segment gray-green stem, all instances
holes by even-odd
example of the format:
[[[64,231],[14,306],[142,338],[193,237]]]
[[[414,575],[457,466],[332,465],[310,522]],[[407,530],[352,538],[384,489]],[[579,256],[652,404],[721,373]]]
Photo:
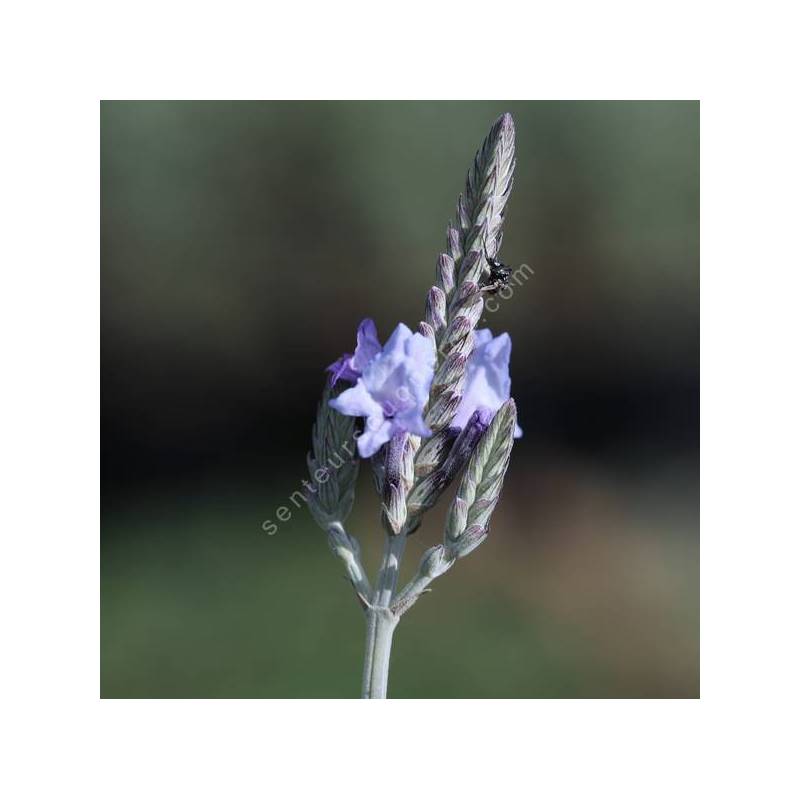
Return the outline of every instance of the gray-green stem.
[[[367,628],[364,668],[362,684],[362,698],[373,699],[384,699],[387,695],[389,667],[392,642],[394,631],[399,619],[389,608],[379,608],[371,607],[366,610]]]
[[[416,602],[422,594],[428,591],[428,586],[438,576],[427,576],[417,573],[402,591],[398,592],[392,604],[392,609],[398,618]]]
[[[398,580],[400,565],[406,542],[406,535],[388,535],[383,558],[372,601],[366,610],[367,625],[364,664],[362,683],[362,698],[378,699],[387,697],[388,678],[390,658],[393,635],[399,618],[390,608]]]

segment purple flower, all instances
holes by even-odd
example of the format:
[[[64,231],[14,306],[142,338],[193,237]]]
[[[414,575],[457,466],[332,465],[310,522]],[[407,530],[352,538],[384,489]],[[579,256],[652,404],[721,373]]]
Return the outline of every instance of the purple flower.
[[[428,399],[436,358],[433,343],[423,335],[413,332],[404,324],[399,324],[383,348],[381,349],[372,320],[364,320],[359,327],[358,344],[354,356],[345,356],[329,368],[335,376],[357,381],[354,385],[329,402],[330,406],[344,415],[366,417],[364,433],[358,438],[358,451],[363,458],[370,457],[397,432],[407,432],[426,437],[432,434],[423,421],[423,412]]]
[[[366,366],[381,350],[381,346],[377,336],[376,326],[372,319],[366,318],[360,324],[357,331],[357,345],[354,354],[345,354],[332,364],[327,367],[327,371],[331,373],[330,381],[331,387],[339,379],[354,383],[360,377]]]
[[[463,428],[476,410],[491,412],[492,416],[510,396],[511,384],[509,370],[511,347],[511,338],[506,332],[494,338],[489,329],[478,329],[474,331],[475,347],[466,365],[466,377],[462,400],[452,422],[453,427]],[[522,435],[522,431],[517,424],[514,435],[517,439]]]

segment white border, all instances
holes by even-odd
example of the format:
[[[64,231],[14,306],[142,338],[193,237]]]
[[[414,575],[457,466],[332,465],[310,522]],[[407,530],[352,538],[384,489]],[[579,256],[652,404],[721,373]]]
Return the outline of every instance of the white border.
[[[695,3],[450,3],[269,5],[253,3],[33,3],[6,10],[2,63],[6,92],[3,144],[2,338],[4,359],[2,604],[4,617],[4,796],[198,797],[378,793],[385,798],[455,794],[461,788],[486,796],[583,797],[600,793],[621,797],[797,796],[793,715],[797,708],[797,515],[791,504],[797,490],[797,248],[795,243],[797,168],[796,51],[789,3],[766,2],[752,7]],[[702,98],[703,330],[702,701],[560,701],[454,702],[98,701],[98,98],[513,98]]]

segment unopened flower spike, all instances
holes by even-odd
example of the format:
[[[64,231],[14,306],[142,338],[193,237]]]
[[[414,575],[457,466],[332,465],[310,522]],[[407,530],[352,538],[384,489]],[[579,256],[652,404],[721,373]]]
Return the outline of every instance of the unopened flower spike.
[[[479,546],[488,536],[491,515],[498,501],[515,436],[521,435],[510,390],[511,337],[475,327],[484,310],[484,294],[497,290],[497,279],[507,279],[497,258],[515,163],[514,120],[506,113],[496,121],[476,155],[446,234],[446,249],[436,260],[435,281],[427,292],[418,333],[400,322],[382,346],[374,321],[366,317],[357,328],[353,353],[346,353],[327,367],[328,379],[318,410],[308,462],[312,482],[308,484],[308,505],[315,520],[327,533],[329,546],[342,563],[366,616],[367,631],[361,697],[386,698],[392,637],[402,615],[427,591],[430,583]],[[384,532],[384,555],[373,586],[361,563],[359,541],[344,527],[353,503],[359,458],[370,459]],[[416,574],[406,586],[398,588],[399,569],[408,536],[420,528],[424,516],[453,482],[458,486],[439,542],[425,551]]]

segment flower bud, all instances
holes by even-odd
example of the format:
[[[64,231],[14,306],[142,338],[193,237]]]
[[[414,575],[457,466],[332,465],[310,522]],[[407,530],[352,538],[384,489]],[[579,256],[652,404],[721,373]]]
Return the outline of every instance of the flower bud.
[[[413,456],[410,462],[410,469],[406,452],[408,441],[408,435],[399,432],[393,436],[386,446],[385,471],[383,478],[383,495],[382,518],[385,526],[390,534],[397,535],[401,532],[406,521],[407,515],[406,497],[408,472],[413,481]]]
[[[440,544],[430,548],[423,554],[420,565],[419,571],[421,575],[427,578],[435,578],[439,576],[452,566],[453,559],[447,557],[446,550],[444,546]]]
[[[461,393],[446,390],[442,392],[426,415],[425,420],[426,424],[434,431],[441,430],[449,425],[461,401]]]
[[[434,376],[434,384],[441,385],[453,389],[464,376],[468,359],[463,354],[456,352],[452,352],[447,356],[439,367]]]
[[[478,282],[473,280],[468,280],[461,283],[454,301],[456,308],[460,308],[468,305],[478,294],[479,296],[480,288]]]
[[[428,293],[426,303],[426,321],[436,333],[443,330],[446,326],[447,308],[447,303],[444,290],[437,286],[432,286]]]
[[[463,558],[471,552],[483,542],[487,537],[487,531],[485,527],[475,524],[470,524],[456,542],[452,544],[448,547],[448,554],[456,558]]]
[[[407,504],[410,515],[418,516],[433,506],[447,485],[446,477],[443,470],[439,469],[431,473],[417,483],[409,494]]]
[[[442,466],[457,435],[456,431],[450,427],[441,430],[425,441],[418,452],[415,461],[415,474],[417,478],[422,478]]]
[[[384,524],[389,532],[393,535],[401,534],[407,518],[407,509],[404,494],[398,485],[386,482],[384,489],[384,502],[382,508],[382,517]]]
[[[454,285],[454,259],[449,255],[444,253],[439,256],[437,263],[437,284],[447,297],[452,292]]]
[[[467,518],[469,507],[467,502],[460,497],[456,497],[451,505],[447,519],[445,529],[445,537],[448,542],[455,542],[462,534],[466,526]]]
[[[470,250],[464,258],[463,258],[459,272],[459,281],[462,285],[471,283],[477,286],[482,275],[483,269],[484,256],[482,250]]]
[[[344,562],[350,580],[356,585],[360,584],[365,578],[358,559],[359,553],[359,546],[356,540],[348,535],[340,524],[334,523],[328,527],[328,543],[332,552]]]
[[[446,355],[452,352],[456,352],[461,354],[468,358],[473,352],[475,345],[472,322],[467,316],[458,316],[445,332],[441,351]]]
[[[431,341],[436,348],[436,335],[434,329],[427,322],[423,321],[419,323],[418,329],[421,334]]]
[[[487,489],[488,498],[476,499],[470,510],[470,522],[482,526],[487,525],[494,509],[499,499],[499,490],[493,491],[492,486]]]
[[[453,261],[457,261],[462,257],[461,239],[460,234],[456,227],[450,225],[447,230],[447,248],[449,256],[451,257]]]
[[[461,315],[457,315],[450,323],[444,333],[442,349],[445,356],[453,349],[466,337],[471,333],[473,327],[469,319]]]
[[[443,467],[447,477],[448,484],[461,470],[472,454],[478,442],[490,424],[492,415],[487,409],[477,409],[472,415],[458,436],[449,453]]]
[[[400,467],[400,478],[403,490],[407,494],[413,485],[415,476],[414,465],[415,455],[419,446],[419,437],[408,435],[405,439],[401,456]]]
[[[470,211],[467,204],[467,200],[463,194],[460,194],[458,198],[456,213],[458,224],[462,230],[469,230],[472,224]]]
[[[485,300],[480,292],[471,296],[468,302],[460,309],[459,313],[467,318],[470,322],[473,328],[477,325],[483,313]]]

